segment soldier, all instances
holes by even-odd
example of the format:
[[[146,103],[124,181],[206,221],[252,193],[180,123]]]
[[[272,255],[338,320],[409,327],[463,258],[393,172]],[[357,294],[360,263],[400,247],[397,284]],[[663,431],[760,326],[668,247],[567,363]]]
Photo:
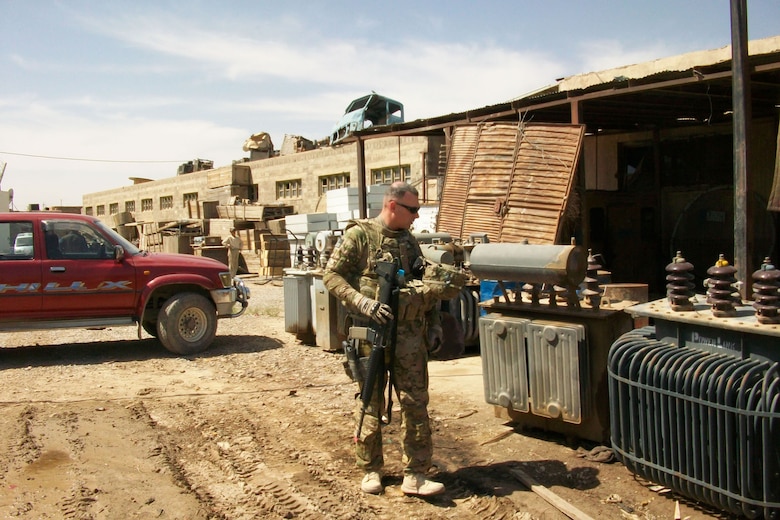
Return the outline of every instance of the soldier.
[[[409,278],[418,257],[422,261],[421,249],[409,229],[418,216],[419,206],[417,189],[406,183],[397,182],[390,185],[384,197],[382,210],[379,217],[351,222],[326,266],[323,281],[328,290],[349,309],[348,325],[365,326],[371,320],[381,323],[397,318],[397,339],[393,351],[385,358],[401,409],[402,442],[404,470],[402,490],[405,494],[424,496],[435,495],[444,492],[444,485],[425,478],[432,462],[432,438],[427,406],[429,401],[428,386],[426,331],[436,298],[420,280],[413,280],[400,290],[398,316],[393,317],[390,306],[377,301],[377,276],[375,272],[376,261],[396,260]],[[384,462],[382,450],[382,433],[380,427],[380,414],[384,403],[381,389],[385,387],[386,373],[379,375],[379,383],[356,440],[356,463],[365,473],[361,486],[363,492],[377,494],[383,491],[380,472]],[[371,345],[362,341],[359,350],[361,356],[369,356]],[[362,402],[356,400],[358,413]]]
[[[231,236],[224,239],[222,245],[227,249],[228,261],[228,265],[231,277],[235,277],[238,271],[240,251],[242,247],[242,239],[237,235],[237,231],[235,227],[231,227],[230,232]]]

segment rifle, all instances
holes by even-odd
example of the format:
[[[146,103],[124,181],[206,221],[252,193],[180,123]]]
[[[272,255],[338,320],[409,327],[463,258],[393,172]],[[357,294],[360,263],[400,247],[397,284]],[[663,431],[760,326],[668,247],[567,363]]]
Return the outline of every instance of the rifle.
[[[372,399],[377,381],[384,369],[385,349],[395,345],[397,325],[399,282],[399,274],[403,277],[403,270],[399,270],[397,262],[377,261],[376,273],[379,283],[379,302],[390,306],[394,317],[389,323],[379,324],[372,320],[367,327],[350,327],[350,338],[370,341],[372,346],[368,362],[368,366],[360,395],[361,403],[361,411],[354,437],[356,443],[359,438],[365,415]],[[389,401],[387,422],[389,422],[391,404]]]

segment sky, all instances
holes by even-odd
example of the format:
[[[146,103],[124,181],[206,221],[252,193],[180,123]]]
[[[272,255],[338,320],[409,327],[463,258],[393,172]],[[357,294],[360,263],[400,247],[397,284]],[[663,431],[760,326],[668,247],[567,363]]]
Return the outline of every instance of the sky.
[[[406,121],[444,115],[501,103],[548,85],[564,77],[696,51],[731,45],[730,0],[490,0],[300,1],[295,2],[178,0],[0,0],[0,162],[6,164],[0,190],[14,189],[13,208],[81,205],[82,195],[131,184],[130,177],[157,179],[175,176],[179,165],[197,158],[214,161],[215,168],[249,156],[241,147],[251,134],[267,131],[278,150],[287,134],[315,140],[327,137],[351,100],[374,91],[404,103]],[[748,38],[752,40],[780,35],[780,0],[748,0]]]

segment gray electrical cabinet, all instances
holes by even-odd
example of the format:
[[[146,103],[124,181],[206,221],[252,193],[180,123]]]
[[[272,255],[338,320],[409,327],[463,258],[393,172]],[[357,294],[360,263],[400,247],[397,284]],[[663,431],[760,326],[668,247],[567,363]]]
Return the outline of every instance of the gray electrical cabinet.
[[[287,269],[283,278],[284,306],[285,331],[299,335],[309,335],[313,334],[312,315],[311,284],[311,275],[307,272]]]
[[[341,342],[338,333],[338,327],[339,319],[343,319],[343,312],[340,312],[343,307],[336,298],[331,295],[325,287],[320,274],[312,274],[312,300],[314,308],[314,324],[316,344],[324,350],[335,351],[342,349]]]

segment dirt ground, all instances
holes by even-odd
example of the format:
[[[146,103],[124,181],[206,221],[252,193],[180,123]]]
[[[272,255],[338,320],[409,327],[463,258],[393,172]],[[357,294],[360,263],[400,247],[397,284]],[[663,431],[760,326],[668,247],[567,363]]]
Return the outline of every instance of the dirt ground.
[[[431,362],[431,414],[435,446],[433,476],[448,486],[445,494],[426,500],[403,496],[397,417],[386,429],[385,493],[377,496],[361,494],[352,449],[354,385],[343,372],[341,354],[306,345],[285,330],[282,281],[249,280],[253,303],[244,317],[220,322],[215,344],[205,354],[176,358],[146,334],[138,341],[136,328],[0,333],[0,487],[0,518],[29,519],[285,519],[564,519],[568,517],[513,476],[519,468],[556,496],[592,518],[673,519],[678,500],[682,519],[726,518],[638,479],[618,463],[599,463],[581,456],[594,446],[571,446],[553,434],[517,431],[484,402],[479,353],[470,351],[457,360]]]

